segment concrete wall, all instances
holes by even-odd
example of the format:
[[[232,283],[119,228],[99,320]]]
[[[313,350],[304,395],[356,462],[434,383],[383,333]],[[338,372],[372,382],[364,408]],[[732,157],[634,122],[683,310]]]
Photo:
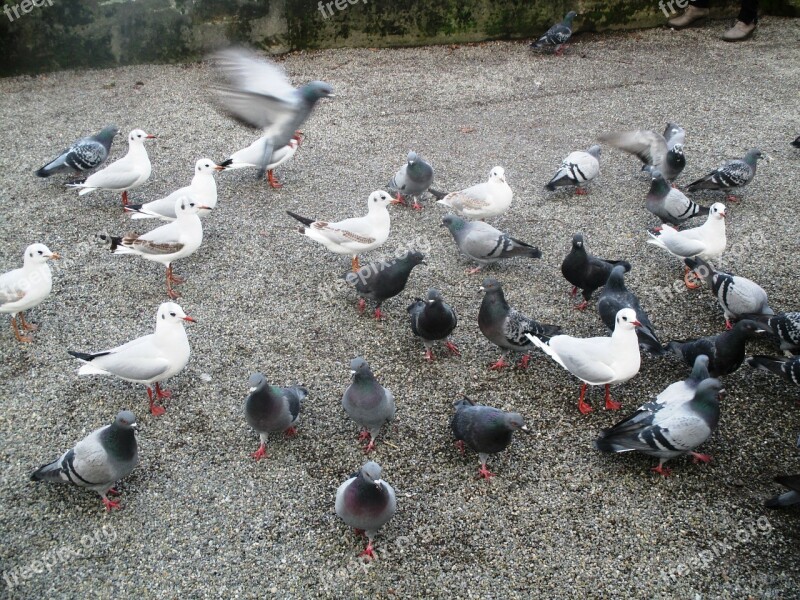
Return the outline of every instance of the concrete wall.
[[[250,44],[278,54],[292,50],[352,46],[400,46],[535,37],[570,10],[578,10],[577,30],[586,31],[661,26],[665,19],[657,0],[554,1],[528,0],[339,0],[331,5],[332,14],[319,10],[320,0],[0,0],[5,3],[0,18],[0,75],[37,72],[67,68],[99,67],[150,62],[171,62],[197,59],[209,50],[232,41]],[[762,2],[763,13],[800,17],[800,0],[770,0]],[[721,17],[735,14],[736,7],[728,1],[715,3],[714,13]]]

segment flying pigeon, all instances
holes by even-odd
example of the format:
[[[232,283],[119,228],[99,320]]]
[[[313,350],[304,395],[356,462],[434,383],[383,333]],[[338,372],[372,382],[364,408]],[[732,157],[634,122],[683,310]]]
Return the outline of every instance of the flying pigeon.
[[[461,252],[469,258],[478,263],[478,267],[469,270],[468,273],[473,274],[479,272],[483,266],[488,265],[503,259],[518,257],[540,258],[542,255],[539,249],[512,237],[505,233],[483,222],[472,222],[452,214],[448,214],[442,218],[442,225],[448,228]]]
[[[561,327],[556,325],[543,325],[517,311],[508,304],[505,298],[501,283],[493,278],[486,278],[480,288],[485,294],[478,314],[478,324],[481,331],[489,341],[501,348],[503,353],[499,359],[490,366],[490,370],[500,370],[511,365],[504,360],[504,355],[509,351],[525,353],[517,366],[523,369],[527,368],[530,357],[527,353],[533,347],[529,337],[534,336],[543,340],[547,340],[561,332]]]
[[[775,339],[779,342],[781,350],[788,355],[796,354],[800,352],[800,312],[789,312],[776,315],[746,315],[745,318],[754,320],[765,325]]]
[[[668,123],[663,135],[651,130],[638,130],[602,135],[599,140],[638,157],[644,163],[643,170],[650,171],[654,169],[659,171],[667,181],[673,182],[683,170],[686,162],[683,147],[685,140],[685,130],[674,123]]]
[[[531,48],[538,51],[554,51],[556,55],[561,55],[566,46],[567,41],[569,40],[572,34],[572,24],[573,20],[578,14],[574,11],[569,11],[566,15],[563,21],[554,25],[542,36],[537,40],[529,45]]]
[[[114,125],[108,125],[96,134],[82,138],[74,142],[56,158],[35,172],[38,177],[48,177],[54,174],[64,172],[78,174],[98,168],[108,157],[114,137],[119,133],[119,129]]]
[[[563,161],[548,184],[544,187],[553,192],[557,187],[575,186],[575,195],[584,195],[588,193],[584,186],[598,176],[600,172],[599,161],[601,150],[600,145],[595,144],[585,151],[576,151],[569,154]]]
[[[741,320],[735,324],[732,329],[713,336],[709,336],[691,340],[672,341],[667,344],[667,349],[683,359],[686,364],[692,368],[698,355],[704,354],[709,357],[708,371],[712,377],[720,377],[734,372],[741,366],[745,357],[745,346],[747,341],[769,331],[755,321],[749,320]]]
[[[652,180],[650,189],[646,197],[646,208],[660,219],[662,224],[667,223],[677,227],[687,220],[697,216],[707,216],[710,208],[699,205],[688,198],[679,190],[670,186],[659,170],[655,169],[651,171]]]
[[[463,399],[455,403],[455,413],[451,420],[451,427],[455,437],[457,446],[463,456],[465,446],[478,453],[481,466],[478,475],[486,480],[495,475],[487,469],[486,464],[489,455],[498,453],[506,449],[511,444],[513,432],[519,430],[529,434],[530,431],[519,413],[506,412],[499,409],[477,404],[465,396]]]
[[[756,369],[772,373],[795,385],[800,386],[800,356],[786,357],[775,357],[760,355],[756,355],[745,359],[748,365]]]
[[[47,261],[53,259],[60,259],[60,255],[49,250],[47,246],[38,243],[27,246],[23,256],[23,267],[0,274],[0,313],[11,314],[11,326],[17,341],[28,343],[32,341],[32,337],[21,332],[20,328],[24,331],[35,331],[39,326],[26,322],[23,312],[38,305],[48,297],[52,288],[52,275]],[[19,316],[20,326],[17,325],[17,316]]]
[[[185,314],[180,306],[172,302],[165,302],[160,305],[157,314],[155,332],[110,349],[94,353],[86,353],[69,350],[68,353],[84,363],[78,370],[78,375],[113,375],[123,380],[146,385],[149,401],[149,408],[152,415],[156,417],[165,413],[163,406],[156,405],[154,401],[172,397],[170,392],[160,387],[159,383],[178,373],[187,365],[191,352],[183,322],[196,322],[193,318]]]
[[[625,270],[624,265],[617,265],[612,270],[597,303],[598,311],[603,322],[609,330],[613,331],[617,313],[624,308],[630,308],[635,311],[637,319],[641,325],[635,329],[639,340],[640,347],[654,354],[659,355],[664,353],[663,347],[654,330],[648,316],[642,308],[635,294],[626,288],[624,276]]]
[[[800,474],[795,475],[781,476],[775,478],[775,482],[789,489],[790,491],[783,493],[769,499],[765,502],[765,506],[771,508],[777,508],[791,506],[800,504]]]
[[[731,194],[731,190],[745,186],[754,178],[758,159],[767,158],[759,149],[755,148],[748,151],[742,159],[736,159],[728,161],[724,164],[705,176],[693,182],[687,186],[687,191],[692,192],[700,190],[724,190],[727,194],[726,200],[730,202],[738,202],[737,197]]]
[[[386,191],[378,190],[370,194],[368,201],[368,212],[365,216],[346,219],[338,222],[330,222],[304,217],[290,211],[286,213],[304,225],[298,228],[299,233],[321,244],[330,251],[339,254],[349,254],[352,258],[352,270],[357,271],[360,267],[358,255],[379,247],[388,239],[391,229],[390,215],[387,207],[392,199]]]
[[[226,171],[247,168],[257,168],[264,154],[266,146],[270,143],[268,136],[262,136],[249,146],[236,152],[220,164]],[[278,189],[283,187],[274,174],[274,170],[279,166],[289,161],[294,156],[302,141],[303,137],[302,133],[298,131],[285,147],[274,149],[266,167],[266,177],[271,188]]]
[[[134,129],[128,135],[129,149],[125,156],[87,177],[85,181],[67,184],[67,187],[80,188],[79,195],[83,195],[99,189],[122,192],[122,206],[128,205],[128,191],[138,188],[149,179],[152,167],[144,143],[146,139],[155,139],[155,136],[147,133],[140,129]]]
[[[769,307],[767,293],[757,284],[749,279],[726,272],[717,270],[702,258],[697,257],[693,259],[685,259],[685,263],[700,279],[708,284],[724,312],[726,329],[732,329],[732,320],[738,320],[744,318],[751,313],[762,315],[771,315],[775,312]]]
[[[127,204],[124,209],[126,213],[130,213],[133,219],[157,218],[166,221],[173,221],[177,218],[176,211],[176,201],[182,198],[187,198],[206,208],[198,209],[198,215],[204,216],[217,206],[217,187],[214,175],[225,168],[206,158],[197,161],[195,167],[195,174],[189,186],[183,187],[160,199],[143,204]]]
[[[433,168],[414,151],[410,151],[407,156],[407,163],[401,167],[389,182],[387,189],[397,196],[391,203],[407,205],[405,199],[409,197],[413,199],[412,209],[421,210],[423,206],[419,204],[419,199],[432,185],[434,174]]]
[[[129,233],[121,237],[113,236],[105,232],[97,235],[98,241],[115,254],[135,254],[147,260],[162,263],[166,268],[166,279],[167,295],[172,299],[177,299],[180,295],[171,285],[185,283],[184,279],[173,274],[172,262],[190,256],[200,247],[203,239],[203,228],[198,214],[200,210],[213,210],[209,207],[186,198],[179,198],[175,203],[176,220],[141,235]]]
[[[362,357],[357,357],[350,362],[350,369],[353,381],[344,392],[342,399],[342,404],[347,415],[363,429],[359,436],[359,441],[368,439],[370,440],[363,452],[368,453],[374,449],[377,437],[382,426],[394,419],[396,410],[393,394],[387,389],[380,385],[374,376],[367,362]]]
[[[659,458],[659,465],[651,470],[666,477],[670,474],[670,469],[664,467],[664,463],[671,459],[684,454],[692,454],[694,462],[710,462],[711,456],[693,451],[709,438],[718,425],[720,413],[719,395],[723,387],[718,379],[709,378],[699,383],[692,399],[686,402],[650,402],[643,405],[635,412],[612,427],[603,431],[595,442],[596,449],[605,452],[618,453],[636,451]]]
[[[473,219],[483,220],[500,215],[506,212],[511,205],[513,193],[505,178],[505,170],[498,166],[493,168],[487,182],[481,183],[461,191],[445,194],[430,189],[432,194],[438,198],[437,203],[442,204],[454,210],[457,214]]]
[[[357,533],[365,533],[368,539],[368,544],[366,548],[359,556],[371,560],[375,556],[374,552],[373,541],[379,529],[393,518],[396,512],[396,498],[394,490],[390,485],[381,479],[382,468],[372,460],[363,465],[361,469],[340,485],[336,492],[335,509],[337,515],[349,526],[355,529]]]
[[[248,50],[233,47],[218,52],[212,57],[216,63],[220,80],[216,88],[218,99],[230,116],[247,126],[262,130],[266,140],[260,157],[256,157],[254,162],[260,170],[258,176],[262,177],[267,169],[274,151],[287,145],[308,118],[319,100],[333,97],[332,87],[325,82],[313,81],[296,89],[291,85],[283,69]]]
[[[460,355],[458,348],[449,338],[457,324],[457,316],[455,311],[449,304],[445,303],[439,291],[435,289],[429,289],[425,299],[415,298],[414,302],[408,308],[411,328],[414,335],[422,339],[426,349],[425,357],[429,362],[434,360],[432,349],[434,342],[438,340],[444,340],[446,348],[453,354]]]
[[[364,266],[355,272],[349,272],[344,275],[347,283],[355,287],[359,297],[358,310],[362,313],[366,307],[366,299],[369,299],[375,303],[374,317],[378,320],[382,320],[384,313],[380,310],[384,301],[401,293],[405,288],[411,273],[415,266],[425,263],[423,255],[417,251],[408,251],[402,256],[391,260],[371,263]]]
[[[551,338],[547,344],[527,333],[530,340],[563,367],[575,376],[583,381],[579,399],[578,408],[582,414],[588,414],[593,409],[585,401],[585,394],[588,385],[605,385],[605,406],[607,410],[618,410],[622,405],[612,400],[610,394],[610,385],[623,383],[634,377],[639,372],[641,361],[638,338],[634,329],[641,326],[633,309],[625,308],[617,313],[614,330],[611,337],[577,338],[566,335],[558,335]]]
[[[137,442],[135,432],[138,428],[134,414],[125,410],[118,413],[114,423],[95,430],[56,460],[41,467],[31,475],[31,480],[58,483],[70,483],[79,487],[91,489],[99,494],[107,511],[120,508],[120,500],[109,500],[108,495],[120,495],[114,487],[116,482],[127,477],[139,463]]]
[[[249,379],[249,393],[244,404],[244,413],[247,423],[260,435],[260,445],[257,451],[250,455],[257,461],[268,456],[266,452],[266,441],[270,432],[284,432],[288,436],[293,436],[297,433],[294,425],[298,422],[303,403],[308,394],[308,390],[301,386],[280,387],[269,384],[262,373],[254,373]]]
[[[631,265],[627,261],[602,259],[588,253],[585,248],[584,238],[579,232],[572,236],[572,249],[564,259],[561,266],[562,273],[566,280],[574,286],[570,294],[574,297],[581,288],[584,301],[575,307],[578,310],[585,310],[594,291],[605,284],[613,268],[618,265],[624,267],[625,272],[630,271]]]

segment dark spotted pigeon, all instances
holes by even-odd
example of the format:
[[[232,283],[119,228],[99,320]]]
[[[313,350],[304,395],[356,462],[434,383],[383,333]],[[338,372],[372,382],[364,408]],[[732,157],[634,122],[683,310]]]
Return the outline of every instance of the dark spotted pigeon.
[[[406,204],[405,198],[413,198],[412,208],[421,211],[422,207],[419,203],[420,196],[426,192],[432,184],[434,176],[434,169],[415,152],[411,151],[407,157],[407,163],[400,168],[388,184],[387,188],[389,192],[396,194],[393,204]]]
[[[499,409],[477,404],[465,396],[463,399],[455,403],[455,413],[451,421],[451,427],[456,439],[456,444],[463,455],[465,446],[478,453],[481,466],[478,475],[486,480],[495,475],[487,469],[486,464],[489,455],[498,453],[506,449],[511,444],[513,432],[518,430],[530,433],[522,416],[518,413],[506,412]]]
[[[779,508],[796,505],[800,504],[800,474],[795,475],[783,476],[776,477],[774,481],[791,490],[769,499],[765,502],[765,506],[771,508]]]
[[[727,200],[733,202],[739,201],[736,197],[730,194],[731,190],[743,187],[755,177],[757,160],[767,157],[759,149],[755,148],[748,151],[742,159],[730,160],[707,175],[693,182],[687,186],[687,191],[692,192],[700,190],[723,190],[728,194]]]
[[[508,351],[521,352],[525,353],[519,364],[520,368],[527,368],[529,360],[528,350],[533,349],[533,344],[526,334],[532,335],[545,341],[561,332],[561,327],[554,325],[543,325],[517,311],[508,304],[505,298],[501,283],[493,278],[486,278],[480,288],[485,294],[479,311],[478,320],[479,328],[486,338],[503,350],[503,354],[495,363],[490,366],[490,370],[499,370],[510,365],[503,360]]]
[[[788,357],[774,357],[762,355],[756,355],[746,359],[747,364],[751,367],[764,371],[772,373],[795,385],[800,386],[800,356]]]
[[[538,51],[553,51],[559,55],[563,52],[564,46],[568,41],[572,34],[573,19],[578,15],[575,11],[568,12],[563,21],[554,25],[543,35],[537,40],[529,45],[531,48]]]
[[[631,265],[627,261],[602,259],[588,253],[585,248],[584,239],[580,233],[575,233],[572,238],[572,249],[562,262],[561,271],[566,280],[574,286],[571,293],[574,298],[579,288],[582,292],[584,301],[575,307],[578,310],[583,310],[588,306],[588,302],[594,291],[605,285],[612,270],[615,266],[620,265],[624,267],[625,272],[630,271]]]
[[[780,348],[784,353],[791,354],[800,352],[800,312],[788,312],[775,315],[747,315],[745,318],[751,319],[763,324],[769,329],[772,337],[780,343]]]
[[[348,416],[363,428],[358,440],[370,440],[363,452],[368,453],[373,450],[381,427],[394,419],[396,410],[393,394],[376,380],[367,362],[362,357],[357,357],[350,362],[352,382],[345,391],[342,398],[342,405]]]
[[[707,216],[710,208],[699,205],[687,197],[679,190],[671,186],[664,178],[660,171],[655,169],[651,171],[652,180],[650,189],[646,197],[646,208],[663,222],[677,227],[688,219],[698,216]]]
[[[617,265],[612,270],[597,303],[598,311],[603,322],[610,331],[614,330],[617,312],[624,308],[632,308],[636,313],[636,318],[640,325],[636,330],[639,341],[640,347],[654,354],[660,355],[664,353],[663,347],[654,330],[648,316],[642,308],[635,294],[626,288],[624,274],[626,270],[623,265]]]
[[[308,394],[308,390],[301,386],[280,387],[269,384],[262,373],[254,373],[249,380],[249,393],[244,404],[244,413],[246,421],[260,436],[260,445],[257,451],[250,456],[257,460],[268,456],[266,452],[266,441],[270,432],[284,432],[288,437],[296,434],[295,426],[299,419],[299,415],[304,401]]]
[[[375,303],[374,317],[379,320],[384,316],[381,307],[384,301],[401,293],[405,288],[413,268],[420,264],[425,264],[423,254],[417,251],[408,251],[401,257],[386,261],[375,262],[361,267],[356,271],[346,273],[344,277],[347,282],[355,287],[360,298],[358,306],[360,313],[366,309],[366,298]]]
[[[119,132],[118,126],[109,125],[96,134],[79,139],[57,157],[35,172],[38,177],[48,177],[56,173],[62,172],[76,174],[84,173],[99,167],[108,157],[113,139]]]
[[[448,304],[444,302],[437,289],[429,289],[426,299],[415,298],[415,302],[408,307],[411,328],[414,335],[422,339],[426,349],[425,357],[429,362],[434,360],[432,348],[435,341],[444,340],[446,348],[453,354],[461,355],[455,344],[448,338],[457,325],[457,316],[453,308]]]
[[[649,171],[658,170],[667,181],[673,182],[683,170],[686,162],[683,147],[685,139],[685,130],[674,123],[668,123],[663,135],[651,130],[636,130],[603,135],[599,140],[638,157],[644,163],[643,170]]]

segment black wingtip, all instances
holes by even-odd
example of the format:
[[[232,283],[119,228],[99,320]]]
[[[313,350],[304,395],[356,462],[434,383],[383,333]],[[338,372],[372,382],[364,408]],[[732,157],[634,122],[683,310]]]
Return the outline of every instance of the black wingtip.
[[[800,137],[798,137],[798,138],[791,142],[790,145],[796,148],[799,148],[800,150]]]
[[[544,186],[547,190],[551,191],[555,191],[556,190],[556,186],[554,185],[552,181],[550,182]]]
[[[49,177],[52,173],[51,173],[47,170],[46,165],[39,169],[35,172],[36,176],[43,178]]]
[[[438,200],[440,200],[444,198],[447,194],[447,193],[431,188],[427,190]]]
[[[83,360],[88,362],[92,360],[93,356],[92,354],[70,350],[67,350],[68,354],[78,359]]]
[[[217,164],[222,167],[226,167],[230,166],[233,162],[230,158],[226,160],[219,163]]]
[[[128,204],[123,207],[125,212],[127,213],[134,212],[140,212],[141,208],[142,208],[143,204]]]
[[[285,211],[288,215],[300,222],[306,226],[310,226],[315,220],[307,218],[290,211]],[[303,233],[302,229],[300,232]]]

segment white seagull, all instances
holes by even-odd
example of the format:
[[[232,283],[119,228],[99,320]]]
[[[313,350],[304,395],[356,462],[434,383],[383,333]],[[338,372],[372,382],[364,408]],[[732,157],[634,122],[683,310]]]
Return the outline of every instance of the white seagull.
[[[227,170],[233,170],[247,168],[257,168],[265,153],[267,145],[271,142],[266,134],[247,147],[236,152],[220,164]],[[288,144],[273,151],[266,169],[266,175],[270,186],[274,189],[280,189],[283,185],[274,177],[274,169],[291,159],[295,154],[303,139],[303,134],[298,131]]]
[[[491,170],[488,181],[481,183],[460,191],[449,193],[436,202],[453,209],[456,213],[472,219],[484,220],[488,218],[498,216],[506,212],[511,205],[513,193],[505,178],[505,172],[502,167],[496,166]]]

